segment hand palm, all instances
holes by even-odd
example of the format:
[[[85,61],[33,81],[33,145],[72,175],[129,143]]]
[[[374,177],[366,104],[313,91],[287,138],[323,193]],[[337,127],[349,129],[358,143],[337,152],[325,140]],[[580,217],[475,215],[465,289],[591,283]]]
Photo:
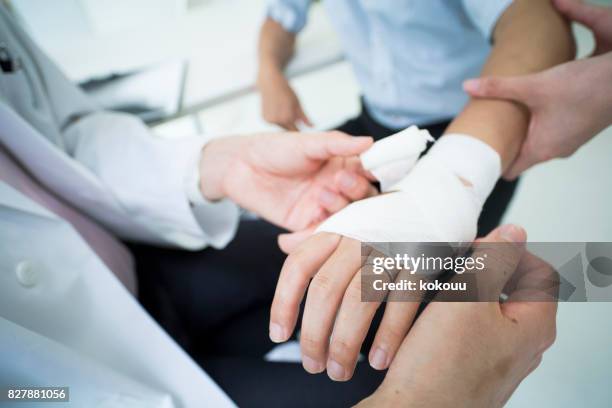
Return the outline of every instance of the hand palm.
[[[268,144],[261,140],[248,146],[246,154],[232,166],[227,181],[227,191],[230,196],[246,197],[239,204],[247,209],[257,208],[257,212],[263,217],[276,224],[293,231],[304,229],[320,221],[329,215],[319,204],[320,193],[326,189],[337,193],[336,177],[339,172],[345,169],[359,171],[360,167],[358,159],[337,157],[328,159],[329,154],[322,151],[313,151],[303,144],[305,139],[290,135],[270,135]]]

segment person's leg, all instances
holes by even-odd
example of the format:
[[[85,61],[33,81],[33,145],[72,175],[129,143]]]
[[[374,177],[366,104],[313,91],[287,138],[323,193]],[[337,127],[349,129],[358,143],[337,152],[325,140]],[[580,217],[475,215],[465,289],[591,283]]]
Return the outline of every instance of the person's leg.
[[[139,283],[139,299],[152,316],[189,352],[195,352],[214,340],[216,333],[228,323],[253,309],[270,305],[285,256],[278,248],[277,237],[283,230],[262,221],[243,221],[233,241],[224,250],[207,249],[195,252],[138,245],[130,245],[135,257]],[[267,339],[263,344],[249,344],[251,350],[260,351],[262,355],[274,344]],[[267,337],[267,323],[264,329]],[[259,340],[263,337],[253,337]]]
[[[358,116],[349,120],[335,128],[334,130],[338,130],[353,136],[372,136],[376,142],[377,141],[394,133],[396,133],[396,131],[381,124],[374,120],[369,113],[362,99],[361,102],[361,111]]]
[[[487,235],[498,226],[500,225],[501,220],[509,205],[513,197],[520,178],[512,181],[508,181],[501,179],[498,181],[493,191],[485,203],[481,214],[479,218],[478,227],[478,237],[482,237]]]
[[[212,358],[204,361],[203,367],[232,398],[237,405],[244,408],[253,407],[291,407],[302,408],[311,407],[315,408],[324,407],[347,407],[352,406],[373,393],[382,381],[385,372],[373,370],[366,361],[358,363],[353,378],[346,382],[335,382],[329,379],[325,373],[313,375],[308,373],[297,363],[273,363],[251,358]]]
[[[259,354],[249,349],[249,342],[262,343],[261,337],[267,341],[267,326],[269,318],[269,307],[263,307],[243,315],[226,325],[217,332],[214,343],[193,357],[203,368],[240,407],[322,407],[343,407],[350,406],[374,392],[384,377],[384,372],[377,371],[370,367],[366,358],[357,364],[354,377],[346,383],[333,382],[325,373],[313,375],[306,372],[300,363],[276,362],[264,361]]]

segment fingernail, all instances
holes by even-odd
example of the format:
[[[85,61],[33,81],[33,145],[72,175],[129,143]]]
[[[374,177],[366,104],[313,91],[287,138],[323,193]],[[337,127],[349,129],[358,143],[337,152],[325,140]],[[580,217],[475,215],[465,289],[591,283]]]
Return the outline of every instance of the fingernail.
[[[329,360],[328,364],[327,365],[327,371],[328,375],[332,380],[337,381],[344,381],[346,376],[346,371],[343,366],[338,363],[334,360]]]
[[[387,368],[387,354],[384,350],[379,347],[377,347],[372,354],[372,356],[370,360],[370,364],[373,368],[378,370],[382,370]]]
[[[478,91],[479,85],[480,83],[478,79],[469,79],[463,82],[463,86],[464,90],[474,92]]]
[[[355,176],[349,173],[346,173],[341,175],[340,180],[340,186],[344,189],[348,189],[352,188],[355,184],[356,180]]]
[[[327,190],[323,190],[320,195],[320,200],[322,204],[327,205],[332,205],[335,201],[337,197],[337,195]]]
[[[523,229],[517,226],[510,224],[501,227],[499,232],[501,237],[505,240],[515,243],[523,243],[525,239],[525,235]]]
[[[276,343],[278,343],[286,341],[286,334],[284,328],[280,325],[276,323],[271,323],[269,329],[269,336],[272,341]]]
[[[304,369],[308,372],[312,374],[320,373],[320,372],[324,371],[325,367],[322,363],[315,360],[303,354],[302,358],[302,362]]]

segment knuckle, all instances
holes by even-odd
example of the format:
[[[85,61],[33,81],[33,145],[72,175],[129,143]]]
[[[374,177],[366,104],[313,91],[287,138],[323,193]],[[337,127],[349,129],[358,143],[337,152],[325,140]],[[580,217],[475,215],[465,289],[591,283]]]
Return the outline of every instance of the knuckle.
[[[289,275],[292,276],[305,277],[307,274],[307,265],[306,260],[301,253],[290,254],[286,261],[285,266],[287,269]]]
[[[353,280],[347,289],[345,295],[345,299],[349,304],[353,304],[360,303],[362,299],[361,282],[359,277]]]
[[[542,352],[550,348],[554,343],[556,341],[557,333],[556,325],[554,323],[547,331],[542,341],[541,348]]]
[[[316,299],[320,299],[324,300],[328,298],[333,292],[333,283],[330,277],[324,274],[317,274],[310,284],[309,294]]]
[[[311,334],[302,332],[300,339],[300,345],[303,353],[312,356],[316,356],[321,353],[324,348],[322,339],[313,337]]]
[[[554,150],[549,147],[544,147],[539,150],[538,150],[536,154],[536,158],[540,161],[548,161],[554,158],[555,154]]]
[[[405,331],[401,329],[395,325],[385,325],[380,327],[379,331],[378,336],[382,343],[390,345],[394,345],[398,343],[402,340],[405,335]]]
[[[495,93],[498,90],[499,86],[499,82],[497,78],[484,78],[483,80],[482,78],[480,85],[481,91],[485,94]]]
[[[356,359],[356,356],[359,350],[359,345],[352,341],[345,339],[342,338],[338,339],[333,339],[330,345],[329,353],[332,358],[340,363],[346,364],[350,363]]]
[[[369,191],[370,184],[366,180],[362,178],[358,178],[357,182],[354,187],[353,190],[354,198],[358,198],[357,199],[365,197],[368,195]]]
[[[276,298],[274,304],[273,312],[276,317],[284,321],[290,316],[293,308],[297,306],[295,299],[284,292],[281,292],[276,295]]]
[[[541,363],[543,358],[542,354],[540,354],[535,357],[531,370],[532,371],[539,367]]]

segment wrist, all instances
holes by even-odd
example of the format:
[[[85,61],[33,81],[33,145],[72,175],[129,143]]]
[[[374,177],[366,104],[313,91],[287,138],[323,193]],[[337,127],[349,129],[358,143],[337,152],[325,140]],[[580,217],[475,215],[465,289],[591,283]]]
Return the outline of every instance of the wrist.
[[[264,60],[260,64],[256,82],[257,86],[260,90],[267,87],[267,86],[277,84],[281,81],[286,81],[283,68],[274,62]]]
[[[218,139],[211,141],[204,146],[201,153],[199,165],[200,177],[199,187],[202,194],[205,199],[211,201],[217,201],[223,199],[227,196],[225,189],[225,181],[231,165],[237,158],[238,149],[237,148],[237,141],[238,137],[227,137]]]
[[[457,176],[463,184],[472,188],[479,201],[483,203],[491,193],[501,175],[501,157],[495,150],[486,143],[476,138],[466,134],[453,133],[444,135],[439,141],[435,143],[424,159],[436,161],[440,165],[444,166]]]

